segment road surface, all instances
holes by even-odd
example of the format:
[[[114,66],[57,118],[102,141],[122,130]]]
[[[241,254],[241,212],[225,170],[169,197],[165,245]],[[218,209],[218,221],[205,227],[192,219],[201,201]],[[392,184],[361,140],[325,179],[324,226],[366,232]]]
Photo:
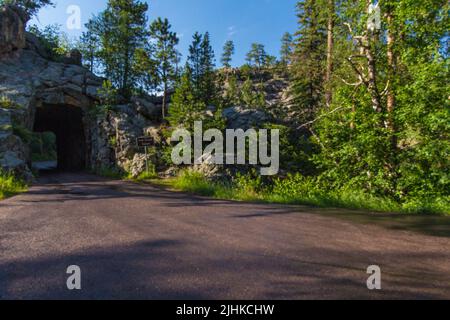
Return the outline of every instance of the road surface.
[[[0,299],[401,299],[450,299],[450,236],[448,220],[442,225],[426,224],[425,220],[409,221],[405,228],[398,216],[384,224],[363,222],[345,218],[357,213],[338,210],[321,210],[304,207],[287,207],[213,200],[180,193],[174,193],[154,187],[119,181],[112,181],[85,174],[66,174],[47,174],[27,193],[0,202]],[[378,264],[382,271],[382,291],[367,290],[367,267]],[[68,291],[66,269],[71,265],[78,265],[81,269],[82,291]]]

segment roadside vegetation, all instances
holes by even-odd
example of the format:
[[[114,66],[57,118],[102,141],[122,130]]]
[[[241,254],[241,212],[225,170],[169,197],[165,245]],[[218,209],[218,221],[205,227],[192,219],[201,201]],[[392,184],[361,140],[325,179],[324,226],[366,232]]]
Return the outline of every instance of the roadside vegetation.
[[[16,178],[12,173],[8,173],[4,171],[0,171],[0,200],[4,199],[5,198],[10,197],[22,192],[26,191],[26,184],[22,181],[21,180]]]
[[[300,175],[290,176],[284,179],[276,179],[270,183],[265,183],[253,173],[248,175],[239,175],[231,181],[211,181],[200,173],[192,170],[184,170],[175,178],[164,180],[150,180],[151,182],[181,191],[226,200],[274,203],[292,205],[304,205],[323,208],[335,208],[358,209],[379,212],[442,215],[450,215],[450,202],[448,198],[420,199],[409,199],[402,204],[387,197],[381,197],[350,189],[332,190],[323,186],[317,180],[306,178]]]

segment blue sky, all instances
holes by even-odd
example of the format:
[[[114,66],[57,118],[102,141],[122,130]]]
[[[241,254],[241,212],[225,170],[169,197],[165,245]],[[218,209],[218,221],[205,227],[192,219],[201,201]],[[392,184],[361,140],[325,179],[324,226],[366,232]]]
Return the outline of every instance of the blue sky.
[[[178,32],[180,39],[180,44],[178,48],[185,58],[194,31],[210,32],[214,49],[216,54],[217,65],[220,65],[219,60],[224,42],[229,39],[235,41],[236,51],[233,64],[240,65],[245,62],[245,56],[250,47],[251,43],[256,42],[263,43],[270,54],[278,56],[280,45],[280,40],[284,32],[295,32],[297,26],[296,22],[295,7],[297,0],[149,0],[149,17],[151,21],[157,17],[168,18],[172,25],[174,31]],[[44,8],[32,23],[42,27],[48,24],[61,24],[64,30],[69,36],[76,37],[80,35],[81,30],[68,30],[65,25],[69,15],[65,12],[70,5],[76,5],[80,7],[82,24],[88,21],[91,16],[103,10],[106,5],[107,0],[55,0],[56,8]]]

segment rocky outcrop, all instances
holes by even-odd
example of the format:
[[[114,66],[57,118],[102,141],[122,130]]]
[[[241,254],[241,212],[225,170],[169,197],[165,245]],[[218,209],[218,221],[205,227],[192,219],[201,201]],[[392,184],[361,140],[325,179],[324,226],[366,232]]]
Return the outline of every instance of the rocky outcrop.
[[[149,97],[133,98],[130,103],[116,106],[106,112],[99,107],[102,100],[101,90],[103,79],[96,76],[81,66],[81,56],[78,51],[73,51],[60,62],[52,61],[37,37],[24,32],[26,20],[12,7],[0,7],[0,165],[2,169],[16,172],[29,180],[32,176],[30,171],[31,159],[27,135],[34,130],[56,132],[59,152],[64,152],[64,158],[68,159],[67,164],[83,162],[86,169],[118,166],[128,171],[132,169],[134,156],[141,152],[136,146],[136,138],[143,135],[146,128],[153,126],[161,113],[161,108]],[[70,161],[70,151],[74,157],[83,154],[83,158]],[[72,148],[84,148],[79,150],[69,150]]]
[[[26,15],[14,6],[4,6],[0,8],[0,56],[14,53],[24,48],[25,46],[25,25],[27,20]]]
[[[223,111],[223,115],[226,120],[227,124],[227,128],[232,129],[240,129],[247,130],[251,128],[258,128],[262,126],[266,123],[270,122],[271,118],[268,113],[260,109],[250,109],[239,106],[227,108]]]

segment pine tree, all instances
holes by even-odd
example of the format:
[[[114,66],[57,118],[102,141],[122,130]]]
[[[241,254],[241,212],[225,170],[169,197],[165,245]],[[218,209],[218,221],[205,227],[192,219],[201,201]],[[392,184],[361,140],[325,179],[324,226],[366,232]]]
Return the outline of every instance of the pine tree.
[[[299,117],[298,121],[304,123],[313,119],[323,104],[324,84],[324,67],[323,62],[326,56],[326,26],[322,9],[322,1],[318,0],[301,0],[297,5],[299,29],[296,34],[293,66],[291,70],[292,84],[291,94]]]
[[[282,43],[280,52],[281,62],[285,65],[291,64],[290,63],[293,50],[293,36],[288,32],[286,32],[283,36],[281,42]]]
[[[226,41],[225,45],[224,45],[222,57],[221,61],[224,67],[226,68],[230,68],[231,66],[232,56],[234,55],[235,51],[235,47],[233,41],[229,40],[230,41]]]
[[[168,120],[171,126],[175,128],[182,126],[187,129],[192,129],[195,121],[200,119],[202,113],[206,109],[206,105],[196,99],[194,84],[192,80],[192,73],[191,68],[187,65],[183,74],[180,79],[175,92],[172,98],[171,105],[169,112]]]
[[[247,53],[246,60],[248,64],[252,66],[256,66],[259,69],[266,65],[267,61],[267,56],[268,56],[265,50],[265,46],[261,44],[257,43],[253,43],[251,46],[251,50]]]
[[[195,33],[193,37],[193,41],[189,49],[188,64],[191,71],[191,75],[196,99],[203,102],[206,105],[210,105],[216,102],[217,91],[215,83],[214,58],[214,52],[210,43],[210,37],[208,32],[203,35]]]
[[[98,57],[99,50],[98,46],[99,40],[96,22],[96,19],[92,19],[85,25],[86,29],[82,34],[80,38],[79,45],[79,49],[82,54],[83,59],[87,68],[92,72],[94,72],[96,68],[96,61]]]
[[[190,69],[191,76],[196,90],[198,91],[200,84],[202,73],[202,66],[201,68],[202,60],[202,51],[201,44],[202,46],[203,37],[200,33],[196,32],[193,36],[192,42],[189,48],[189,55],[187,59],[187,63]]]
[[[101,60],[105,76],[110,79],[124,97],[129,98],[132,92],[139,80],[139,70],[135,69],[135,54],[138,49],[144,47],[146,32],[146,13],[148,5],[137,0],[109,0],[107,6],[106,10],[101,13],[95,22],[98,26],[97,30],[101,45],[99,56]]]
[[[176,33],[170,31],[171,25],[167,19],[159,18],[153,22],[150,27],[150,36],[153,41],[152,54],[154,60],[157,66],[156,70],[158,79],[158,88],[163,91],[163,96],[162,117],[165,119],[167,95],[169,87],[173,84],[176,79],[177,73],[176,67],[179,58],[177,50],[175,48],[179,41]]]
[[[207,31],[203,37],[203,39],[201,46],[201,69],[202,71],[200,85],[200,96],[206,105],[212,105],[216,104],[217,89],[216,86],[216,74],[214,68],[215,68],[214,53],[210,41],[210,36],[208,32]]]

